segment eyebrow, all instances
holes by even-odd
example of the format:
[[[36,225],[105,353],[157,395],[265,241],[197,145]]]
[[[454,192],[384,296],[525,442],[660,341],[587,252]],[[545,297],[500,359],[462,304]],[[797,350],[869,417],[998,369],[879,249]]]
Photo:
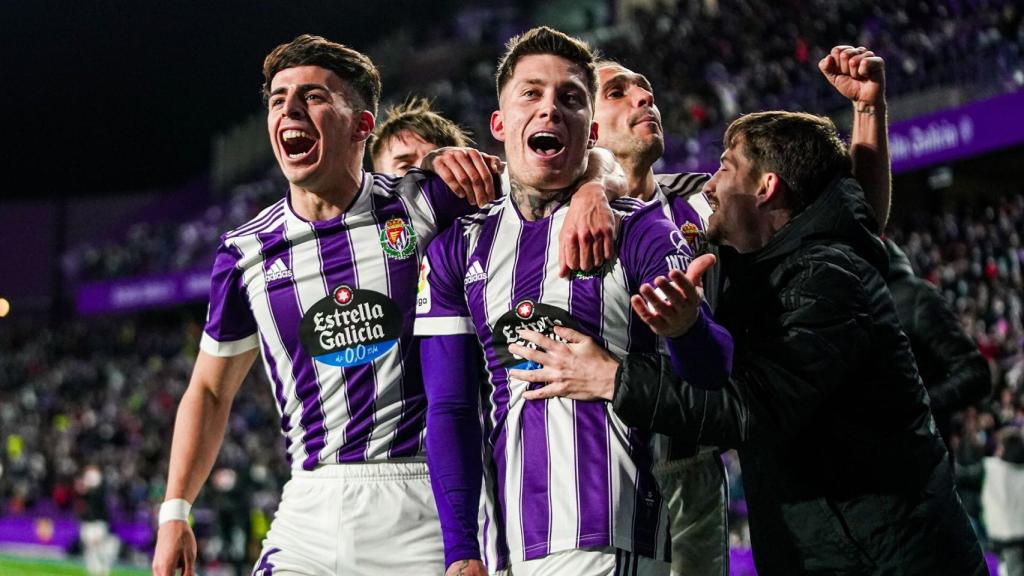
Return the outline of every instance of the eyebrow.
[[[315,89],[319,89],[330,92],[330,89],[325,85],[317,83],[307,83],[298,85],[298,90],[302,92],[307,92]],[[270,94],[271,96],[286,93],[288,89],[286,85],[273,90]]]
[[[650,82],[644,75],[637,73],[632,74],[620,73],[615,75],[602,84],[601,87],[603,89],[612,85],[617,86],[630,82],[647,90],[648,91],[653,91]]]
[[[398,155],[392,156],[392,160],[396,162],[408,162],[415,158],[415,153],[405,153]]]

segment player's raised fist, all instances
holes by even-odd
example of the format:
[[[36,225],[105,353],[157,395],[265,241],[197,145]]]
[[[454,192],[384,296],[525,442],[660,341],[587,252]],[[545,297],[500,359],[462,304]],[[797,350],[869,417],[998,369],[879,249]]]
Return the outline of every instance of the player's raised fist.
[[[820,60],[818,66],[822,73],[838,92],[856,104],[876,106],[883,104],[885,99],[884,90],[885,83],[884,60],[866,48],[841,45],[832,48],[829,54]]]

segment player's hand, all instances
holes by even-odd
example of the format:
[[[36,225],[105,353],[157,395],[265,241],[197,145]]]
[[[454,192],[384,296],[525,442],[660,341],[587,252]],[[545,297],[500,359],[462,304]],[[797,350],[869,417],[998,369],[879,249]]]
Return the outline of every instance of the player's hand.
[[[558,396],[578,400],[612,400],[614,393],[614,382],[619,362],[591,338],[575,330],[562,326],[555,326],[554,333],[568,343],[559,342],[535,331],[523,330],[518,333],[521,338],[536,345],[537,349],[515,344],[509,346],[509,352],[542,365],[539,370],[509,370],[509,376],[522,381],[545,383],[543,387],[525,392],[523,397],[529,400],[545,399]]]
[[[632,308],[638,315],[659,337],[678,337],[686,333],[697,321],[703,299],[702,274],[716,262],[714,254],[705,254],[692,261],[685,272],[676,269],[670,270],[668,279],[661,275],[655,279],[655,286],[646,283],[641,286],[638,294],[631,297]]]
[[[486,569],[480,560],[460,560],[452,563],[446,571],[445,576],[487,576],[488,574]]]
[[[600,266],[613,257],[615,232],[618,225],[618,217],[609,205],[603,185],[598,182],[589,182],[580,186],[573,195],[559,236],[560,276],[567,277],[573,270],[588,271]]]
[[[818,64],[819,69],[838,92],[856,104],[879,106],[885,103],[885,79],[884,60],[865,47],[843,46],[835,46]]]
[[[197,546],[195,537],[191,527],[186,521],[171,521],[163,524],[159,528],[152,566],[152,576],[174,576],[176,569],[181,568],[181,576],[196,576],[195,565],[197,553]]]
[[[458,197],[467,199],[473,206],[481,206],[491,201],[496,197],[495,176],[501,174],[504,164],[500,158],[469,147],[442,147],[428,153],[421,162],[420,168],[436,173]]]

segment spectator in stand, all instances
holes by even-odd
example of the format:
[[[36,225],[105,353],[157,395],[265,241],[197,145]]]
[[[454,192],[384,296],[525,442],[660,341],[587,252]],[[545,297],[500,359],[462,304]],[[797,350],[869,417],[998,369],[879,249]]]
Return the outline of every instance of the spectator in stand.
[[[943,440],[950,446],[951,420],[953,414],[980,401],[991,392],[991,373],[987,362],[980,353],[977,346],[965,332],[949,305],[932,285],[915,276],[908,258],[890,238],[885,243],[889,258],[889,271],[886,282],[892,295],[899,321],[908,337],[921,376],[929,395],[932,412]]]
[[[985,522],[990,540],[999,554],[1001,564],[999,576],[1024,576],[1024,437],[1019,428],[1004,428],[997,436],[997,446],[994,456],[984,458],[984,478],[982,492],[982,501]]]

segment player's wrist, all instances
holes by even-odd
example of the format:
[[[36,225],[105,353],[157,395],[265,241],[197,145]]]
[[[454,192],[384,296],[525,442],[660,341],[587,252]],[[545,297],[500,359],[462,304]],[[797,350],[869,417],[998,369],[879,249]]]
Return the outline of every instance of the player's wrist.
[[[192,504],[185,500],[180,498],[166,500],[161,504],[159,512],[159,518],[158,525],[162,525],[169,522],[176,521],[188,522],[191,511]]]
[[[852,101],[854,112],[856,114],[875,116],[884,116],[886,109],[886,103],[884,99],[877,101]]]

